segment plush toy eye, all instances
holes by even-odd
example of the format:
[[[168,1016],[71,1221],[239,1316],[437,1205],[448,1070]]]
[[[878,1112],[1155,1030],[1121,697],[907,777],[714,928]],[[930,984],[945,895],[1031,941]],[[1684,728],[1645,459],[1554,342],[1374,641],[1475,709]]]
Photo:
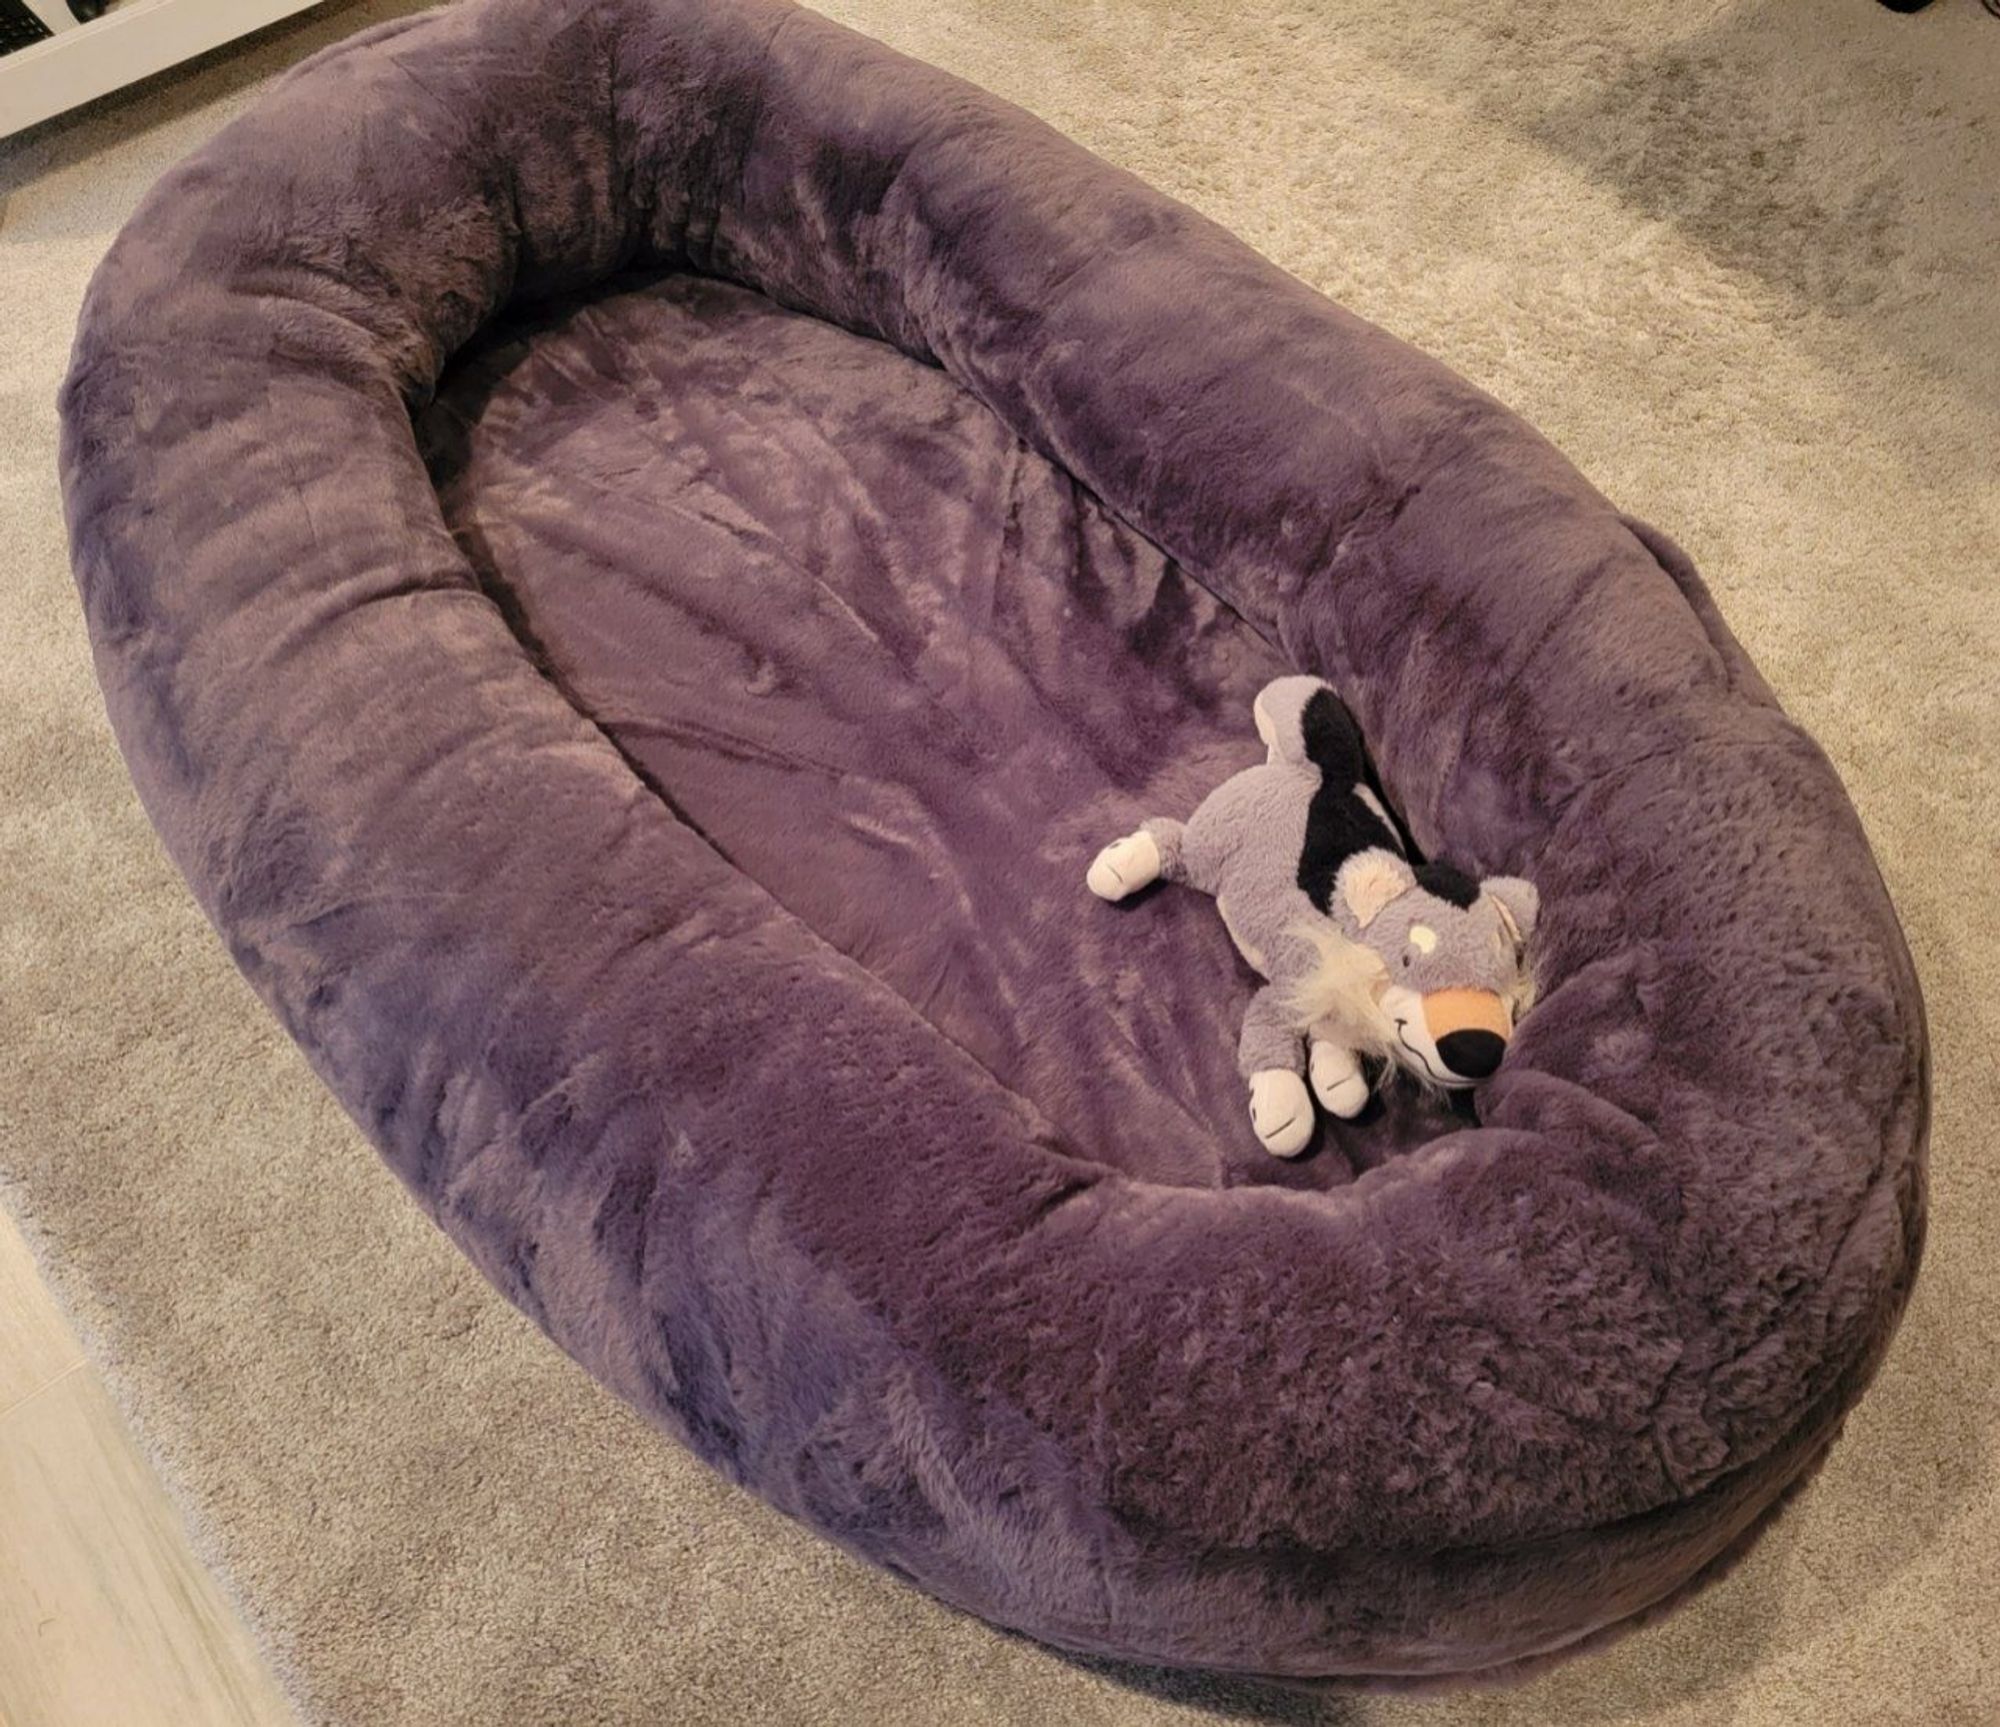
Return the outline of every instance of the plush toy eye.
[[[1402,956],[1401,963],[1404,969],[1408,969],[1412,963],[1411,957],[1407,952]]]

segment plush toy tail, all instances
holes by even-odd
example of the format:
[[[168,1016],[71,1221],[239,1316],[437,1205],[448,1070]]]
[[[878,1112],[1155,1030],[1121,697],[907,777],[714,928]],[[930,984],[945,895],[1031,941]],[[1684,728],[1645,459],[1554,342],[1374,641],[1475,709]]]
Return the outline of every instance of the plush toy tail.
[[[1300,924],[1295,934],[1314,949],[1318,957],[1311,971],[1287,988],[1284,999],[1292,1022],[1303,1032],[1319,1027],[1359,1055],[1387,1057],[1393,1049],[1393,1027],[1378,1002],[1377,987],[1386,979],[1387,969],[1381,958],[1368,948],[1347,939],[1331,924]]]

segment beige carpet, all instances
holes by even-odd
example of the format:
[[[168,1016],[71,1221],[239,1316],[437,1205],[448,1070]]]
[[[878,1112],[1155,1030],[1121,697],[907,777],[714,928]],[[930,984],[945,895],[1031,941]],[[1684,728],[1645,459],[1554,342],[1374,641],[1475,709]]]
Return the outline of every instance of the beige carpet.
[[[84,279],[146,183],[243,105],[257,79],[396,5],[339,7],[193,74],[0,151],[0,1181],[193,1524],[310,1718],[379,1727],[416,1723],[1159,1723],[1220,1718],[1325,1723],[1985,1724],[2000,1719],[2000,1154],[2000,883],[2000,24],[1964,0],[1903,20],[1864,0],[1443,0],[1284,7],[1207,0],[830,0],[833,15],[993,87],[1227,223],[1293,270],[1458,365],[1553,434],[1613,497],[1682,538],[1789,707],[1827,744],[1872,834],[1926,983],[1936,1048],[1933,1236],[1925,1275],[1896,1351],[1824,1476],[1738,1573],[1667,1624],[1514,1692],[1325,1702],[1073,1664],[954,1616],[792,1527],[664,1445],[559,1358],[430,1232],[240,983],[151,838],[102,722],[68,578],[54,479],[54,394]]]

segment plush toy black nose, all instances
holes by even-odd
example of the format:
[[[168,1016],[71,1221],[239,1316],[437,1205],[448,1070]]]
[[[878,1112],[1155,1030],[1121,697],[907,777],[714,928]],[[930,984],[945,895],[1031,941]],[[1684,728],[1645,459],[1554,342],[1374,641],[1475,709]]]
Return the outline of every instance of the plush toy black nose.
[[[1495,1033],[1484,1030],[1461,1030],[1447,1034],[1438,1040],[1438,1052],[1448,1068],[1457,1075],[1474,1080],[1487,1078],[1498,1069],[1506,1048],[1505,1040]]]

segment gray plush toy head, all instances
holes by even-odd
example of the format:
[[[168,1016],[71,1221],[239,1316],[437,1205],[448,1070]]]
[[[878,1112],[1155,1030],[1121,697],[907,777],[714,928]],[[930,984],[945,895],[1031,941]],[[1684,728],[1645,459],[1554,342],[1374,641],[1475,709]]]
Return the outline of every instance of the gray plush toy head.
[[[1518,1015],[1527,1007],[1530,988],[1523,955],[1539,912],[1537,890],[1525,879],[1502,876],[1476,881],[1448,864],[1413,865],[1384,848],[1371,848],[1351,856],[1339,870],[1328,911],[1347,937],[1375,954],[1386,968],[1386,984],[1378,986],[1378,1003],[1394,1029],[1393,1055],[1413,1074],[1449,1088],[1476,1084],[1497,1070]]]

